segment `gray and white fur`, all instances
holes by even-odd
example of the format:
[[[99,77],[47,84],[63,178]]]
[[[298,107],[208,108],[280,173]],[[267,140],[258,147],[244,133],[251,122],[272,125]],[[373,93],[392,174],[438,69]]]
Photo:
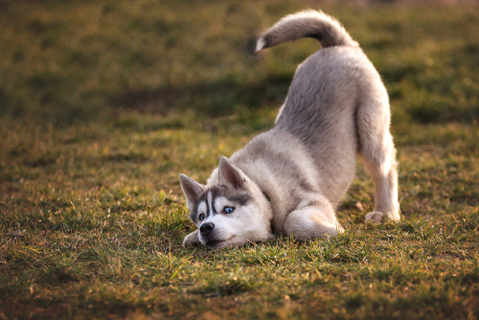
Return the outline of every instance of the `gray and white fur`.
[[[184,175],[180,175],[181,186],[186,197],[191,219],[199,229],[185,238],[184,245],[189,246],[200,243],[211,248],[242,245],[248,242],[264,241],[278,234],[293,235],[301,240],[337,235],[344,231],[336,219],[334,210],[354,178],[357,158],[361,158],[373,179],[375,198],[375,210],[366,215],[366,221],[379,222],[386,218],[396,221],[400,220],[395,152],[392,136],[389,131],[390,121],[390,111],[387,92],[377,72],[360,47],[336,20],[321,12],[310,10],[286,16],[263,34],[257,42],[257,51],[290,41],[306,37],[316,38],[323,48],[309,57],[297,68],[287,97],[272,129],[255,137],[242,149],[233,154],[230,159],[222,158],[205,186]]]

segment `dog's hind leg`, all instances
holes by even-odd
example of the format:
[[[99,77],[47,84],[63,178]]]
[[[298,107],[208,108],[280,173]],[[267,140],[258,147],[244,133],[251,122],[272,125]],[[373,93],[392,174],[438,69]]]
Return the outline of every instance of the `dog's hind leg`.
[[[335,236],[344,231],[337,221],[333,208],[330,202],[325,197],[319,197],[303,207],[291,212],[287,217],[285,223],[285,230],[288,235],[294,234],[299,240],[304,240],[316,238],[322,238],[328,236]]]
[[[373,82],[371,88],[365,98],[363,98],[357,110],[357,127],[359,139],[359,154],[372,178],[374,183],[375,205],[374,211],[366,214],[366,221],[379,223],[384,216],[394,221],[400,221],[400,212],[398,200],[398,182],[395,157],[396,153],[392,137],[389,131],[390,119],[390,112],[388,99],[386,90],[379,79]]]

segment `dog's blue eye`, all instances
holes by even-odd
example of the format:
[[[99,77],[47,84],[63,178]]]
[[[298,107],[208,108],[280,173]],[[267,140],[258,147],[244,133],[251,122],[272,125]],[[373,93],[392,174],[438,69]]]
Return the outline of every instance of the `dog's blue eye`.
[[[225,212],[223,213],[230,214],[234,211],[234,209],[236,208],[232,207],[224,207],[223,211]]]
[[[199,216],[199,220],[202,221],[205,219],[205,215],[204,214],[200,214]]]

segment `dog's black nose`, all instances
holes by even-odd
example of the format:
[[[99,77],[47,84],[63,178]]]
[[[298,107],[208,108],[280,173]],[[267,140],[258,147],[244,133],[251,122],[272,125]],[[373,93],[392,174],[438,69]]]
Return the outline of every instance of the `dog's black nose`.
[[[209,222],[204,222],[200,227],[200,231],[202,235],[209,235],[210,232],[214,229],[215,225],[213,223]]]

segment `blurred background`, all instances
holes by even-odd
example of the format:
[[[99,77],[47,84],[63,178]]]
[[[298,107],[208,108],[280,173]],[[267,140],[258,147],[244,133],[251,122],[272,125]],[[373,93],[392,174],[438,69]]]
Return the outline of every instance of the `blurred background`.
[[[296,66],[321,46],[311,38],[284,45],[255,54],[255,41],[259,34],[283,16],[307,8],[320,9],[338,18],[362,47],[380,73],[388,89],[393,111],[393,125],[406,121],[422,123],[451,121],[470,123],[479,117],[479,1],[337,1],[287,0],[238,1],[186,0],[165,1],[159,0],[74,0],[54,1],[0,0],[0,117],[9,120],[46,123],[61,126],[79,122],[101,121],[127,113],[181,114],[185,112],[215,117],[279,107],[285,97]]]

